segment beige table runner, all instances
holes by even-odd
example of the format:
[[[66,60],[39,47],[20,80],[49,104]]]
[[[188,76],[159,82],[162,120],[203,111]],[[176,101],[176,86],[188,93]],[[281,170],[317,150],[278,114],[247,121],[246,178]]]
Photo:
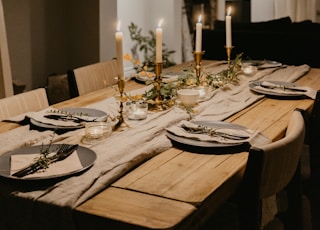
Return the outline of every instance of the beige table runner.
[[[150,114],[146,120],[141,121],[140,125],[136,125],[132,128],[124,132],[115,132],[108,138],[101,142],[90,147],[97,153],[97,159],[93,167],[89,170],[80,175],[68,178],[47,188],[27,191],[21,190],[17,190],[12,193],[16,196],[23,197],[33,200],[37,200],[47,203],[52,203],[59,206],[75,207],[110,185],[114,181],[120,177],[133,167],[171,147],[171,143],[165,135],[165,129],[177,123],[182,120],[186,120],[190,117],[185,111],[177,108],[161,112]],[[197,108],[199,112],[194,119],[202,120],[206,119],[211,120],[223,120],[263,97],[263,96],[255,94],[249,90],[248,85],[249,81],[253,80],[270,79],[276,79],[282,81],[295,81],[309,70],[308,66],[304,65],[299,67],[291,66],[284,69],[268,69],[258,72],[254,77],[239,76],[241,84],[237,86],[229,85],[222,89],[218,89],[212,99],[208,101],[200,103]],[[0,151],[0,155],[10,150],[34,144],[49,143],[51,131],[40,132],[31,130],[26,126],[1,134],[0,135],[0,146],[5,146]],[[94,104],[88,107],[99,109],[108,112],[114,111],[117,107],[117,101],[109,99]],[[55,137],[55,141],[62,141],[66,138],[71,138],[77,135],[82,135],[84,130],[76,130]],[[0,193],[3,192],[5,198],[6,184],[1,184]],[[218,66],[212,70],[217,72],[224,66]]]

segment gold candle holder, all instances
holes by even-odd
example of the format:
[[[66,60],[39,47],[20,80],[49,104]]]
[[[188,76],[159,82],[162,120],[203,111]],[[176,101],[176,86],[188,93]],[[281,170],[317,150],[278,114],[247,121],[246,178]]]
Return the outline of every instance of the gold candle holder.
[[[115,125],[115,129],[120,129],[118,128],[125,129],[123,128],[127,127],[129,126],[125,123],[123,115],[123,107],[124,109],[123,102],[123,97],[125,85],[125,80],[118,77],[118,87],[120,95],[120,102],[119,111],[118,122],[116,126]]]
[[[194,56],[194,60],[196,65],[195,68],[196,72],[197,82],[199,85],[200,81],[201,69],[201,65],[202,57],[204,53],[204,51],[200,52],[195,52],[197,51],[193,52]]]
[[[233,46],[229,47],[225,46],[227,55],[228,70],[228,77],[230,75],[231,61],[231,54],[232,50],[234,47]]]
[[[162,78],[161,74],[162,74],[163,63],[161,62],[154,64],[155,76],[154,86],[155,86],[157,93],[157,97],[155,101],[156,105],[156,109],[158,110],[162,110],[162,97],[160,92],[161,88]]]

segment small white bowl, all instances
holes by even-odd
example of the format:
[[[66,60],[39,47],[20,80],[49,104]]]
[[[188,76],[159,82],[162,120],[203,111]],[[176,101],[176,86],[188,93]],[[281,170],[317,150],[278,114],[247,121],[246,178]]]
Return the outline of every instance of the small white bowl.
[[[194,106],[197,102],[199,98],[200,94],[199,90],[195,89],[181,89],[177,91],[178,97],[183,105],[188,106]]]

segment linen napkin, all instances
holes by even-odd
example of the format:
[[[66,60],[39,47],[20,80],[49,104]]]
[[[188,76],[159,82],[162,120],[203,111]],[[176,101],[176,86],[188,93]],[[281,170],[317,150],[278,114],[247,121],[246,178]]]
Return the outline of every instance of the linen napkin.
[[[83,126],[79,121],[87,122],[98,121],[103,121],[107,120],[107,115],[105,116],[99,117],[89,116],[85,114],[74,114],[70,115],[76,120],[68,120],[69,119],[61,120],[57,119],[60,117],[62,118],[66,116],[66,113],[58,110],[52,107],[50,107],[45,109],[38,112],[30,112],[10,118],[5,120],[5,121],[9,122],[22,123],[26,123],[26,120],[28,120],[32,119],[42,124],[55,126],[62,127],[81,127]],[[56,119],[52,119],[45,117],[51,115],[56,116]]]
[[[25,179],[39,177],[49,177],[58,175],[63,174],[68,174],[68,173],[77,171],[83,168],[82,167],[82,166],[78,156],[77,151],[74,151],[70,156],[65,159],[61,161],[58,161],[49,165],[50,166],[46,169],[40,170],[32,174],[27,175],[23,178]],[[37,157],[39,157],[40,153],[35,153],[33,154],[16,154],[11,156],[11,160],[10,175],[33,163]]]
[[[280,95],[289,96],[297,96],[304,95],[312,99],[315,99],[316,95],[316,91],[309,87],[303,86],[294,86],[285,88],[281,88],[280,85],[275,84],[271,82],[265,81],[264,81],[259,85],[254,86],[254,88],[262,92],[269,93],[275,93]],[[294,91],[295,88],[298,91]]]
[[[182,126],[185,126],[189,128],[198,128],[198,124],[193,123],[185,120],[182,120],[176,125],[167,128],[166,130],[171,133],[177,136],[188,138],[200,141],[210,142],[214,142],[228,144],[250,143],[251,145],[255,144],[256,146],[255,140],[258,135],[258,133],[248,129],[244,129],[222,128],[216,128],[215,131],[221,133],[221,134],[214,135],[210,135],[206,133],[191,133],[185,130]],[[225,137],[223,134],[229,135],[246,136],[249,138],[237,139],[233,139]],[[266,143],[270,141],[266,140],[261,143]],[[213,127],[208,127],[211,128]]]

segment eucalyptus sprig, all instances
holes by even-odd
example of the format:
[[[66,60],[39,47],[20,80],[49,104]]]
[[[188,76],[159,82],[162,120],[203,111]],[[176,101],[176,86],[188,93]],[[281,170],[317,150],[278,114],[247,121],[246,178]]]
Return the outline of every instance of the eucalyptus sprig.
[[[200,78],[198,79],[196,75],[195,68],[195,63],[192,63],[191,65],[184,69],[185,74],[183,77],[179,78],[179,85],[182,87],[203,86],[210,86],[215,89],[215,88],[219,88],[229,83],[236,84],[239,80],[237,76],[240,71],[241,71],[242,53],[239,53],[233,61],[231,61],[230,67],[229,69],[225,69],[220,72],[216,74],[213,74],[207,71],[206,70],[204,66],[201,66],[200,74]]]
[[[49,159],[48,157],[51,152],[52,152],[51,147],[53,143],[54,135],[55,137],[56,132],[54,131],[52,135],[51,133],[51,137],[48,145],[46,145],[42,144],[41,147],[40,152],[40,156],[34,159],[35,163],[39,163],[42,168],[44,168],[44,169],[49,167]]]

